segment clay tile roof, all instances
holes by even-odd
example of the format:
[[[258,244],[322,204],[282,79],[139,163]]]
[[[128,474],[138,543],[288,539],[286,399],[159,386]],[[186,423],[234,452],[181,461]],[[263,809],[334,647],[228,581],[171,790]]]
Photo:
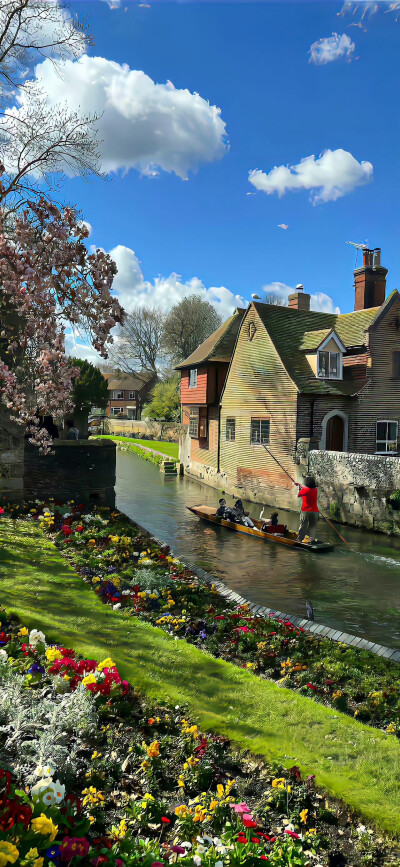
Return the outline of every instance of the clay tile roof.
[[[372,308],[347,314],[332,314],[314,311],[302,311],[291,308],[254,302],[254,305],[276,348],[286,369],[293,381],[302,392],[342,394],[353,394],[360,389],[360,383],[349,379],[343,381],[321,380],[316,377],[303,350],[316,351],[322,341],[333,329],[346,348],[365,346],[365,331],[369,328],[376,316],[379,308]]]
[[[109,391],[120,390],[125,390],[140,391],[150,380],[154,378],[150,373],[143,372],[138,375],[119,372],[114,372],[112,373],[103,374],[107,380]]]
[[[187,359],[176,365],[176,369],[183,369],[189,367],[197,366],[207,361],[220,362],[230,362],[235,345],[240,326],[245,312],[243,308],[237,308],[233,315],[227,320],[202,343]]]

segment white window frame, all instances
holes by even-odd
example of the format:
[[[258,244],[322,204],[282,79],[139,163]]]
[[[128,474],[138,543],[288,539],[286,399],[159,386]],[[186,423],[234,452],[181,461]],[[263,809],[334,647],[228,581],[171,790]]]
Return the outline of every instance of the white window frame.
[[[317,376],[319,379],[339,381],[343,379],[343,354],[347,351],[335,332],[332,331],[319,346],[317,350]],[[320,373],[320,353],[325,353],[328,357],[328,372],[325,374]],[[336,355],[338,356],[338,375],[331,375],[330,371],[331,365],[331,356]],[[335,342],[338,350],[334,352],[329,350],[325,350],[325,346],[332,340]]]
[[[375,454],[393,456],[398,454],[398,421],[394,419],[378,419],[376,422],[376,437],[375,441],[376,445],[376,449]],[[378,438],[378,424],[387,424],[386,434],[386,438]],[[388,425],[392,424],[396,425],[396,439],[388,439]],[[378,450],[378,443],[380,444],[385,443],[386,445],[386,450]],[[387,448],[388,444],[395,444],[395,449],[391,450]]]
[[[192,389],[197,388],[197,368],[193,368],[189,369],[189,386],[188,384],[189,389]]]
[[[117,400],[124,400],[124,390],[114,390],[112,393],[112,398],[110,399]]]
[[[111,407],[111,415],[114,416],[124,412],[124,408],[122,407]]]
[[[136,392],[134,391],[129,391],[129,395],[128,399],[132,400],[136,399]]]
[[[226,442],[233,442],[235,441],[236,431],[236,418],[231,417],[227,418],[226,417],[225,432],[225,436]],[[232,432],[232,424],[233,426],[233,436],[228,436],[228,422],[230,427],[230,431]]]
[[[261,446],[264,444],[269,444],[270,440],[270,418],[262,417],[251,417],[250,432],[250,441],[251,445]],[[253,423],[259,423],[259,433],[260,439],[253,439]],[[262,430],[262,423],[268,423],[268,433],[267,438],[263,437]]]
[[[194,439],[199,439],[199,407],[190,407],[189,424],[189,436]]]

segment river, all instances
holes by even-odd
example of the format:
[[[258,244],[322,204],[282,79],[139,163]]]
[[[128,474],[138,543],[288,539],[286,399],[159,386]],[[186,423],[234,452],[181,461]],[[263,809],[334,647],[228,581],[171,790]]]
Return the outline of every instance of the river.
[[[294,615],[306,616],[305,601],[310,598],[314,607],[315,621],[393,647],[400,647],[400,539],[338,525],[353,550],[348,550],[321,519],[317,536],[338,544],[334,551],[326,554],[314,554],[252,539],[199,520],[187,510],[187,506],[199,504],[217,505],[220,494],[214,489],[185,477],[166,478],[155,465],[133,454],[117,451],[117,507],[170,545],[176,555],[202,567],[248,600]],[[297,514],[280,510],[280,519],[291,528],[297,527]],[[258,517],[262,506],[244,503],[250,513]]]

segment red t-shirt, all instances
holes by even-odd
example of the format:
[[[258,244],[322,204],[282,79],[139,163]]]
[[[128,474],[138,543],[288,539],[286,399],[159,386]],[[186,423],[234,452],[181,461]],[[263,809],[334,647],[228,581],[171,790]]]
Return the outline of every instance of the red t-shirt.
[[[302,498],[302,505],[301,512],[319,512],[317,502],[318,488],[301,487],[299,491],[298,496]]]

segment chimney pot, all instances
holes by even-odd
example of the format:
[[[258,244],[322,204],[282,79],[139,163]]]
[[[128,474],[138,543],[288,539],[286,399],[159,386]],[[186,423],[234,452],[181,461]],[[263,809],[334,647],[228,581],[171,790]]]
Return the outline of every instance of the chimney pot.
[[[386,277],[388,270],[381,266],[380,257],[381,251],[379,247],[373,250],[367,249],[363,249],[363,266],[354,270],[355,302],[354,311],[381,306],[385,300],[386,290]]]

